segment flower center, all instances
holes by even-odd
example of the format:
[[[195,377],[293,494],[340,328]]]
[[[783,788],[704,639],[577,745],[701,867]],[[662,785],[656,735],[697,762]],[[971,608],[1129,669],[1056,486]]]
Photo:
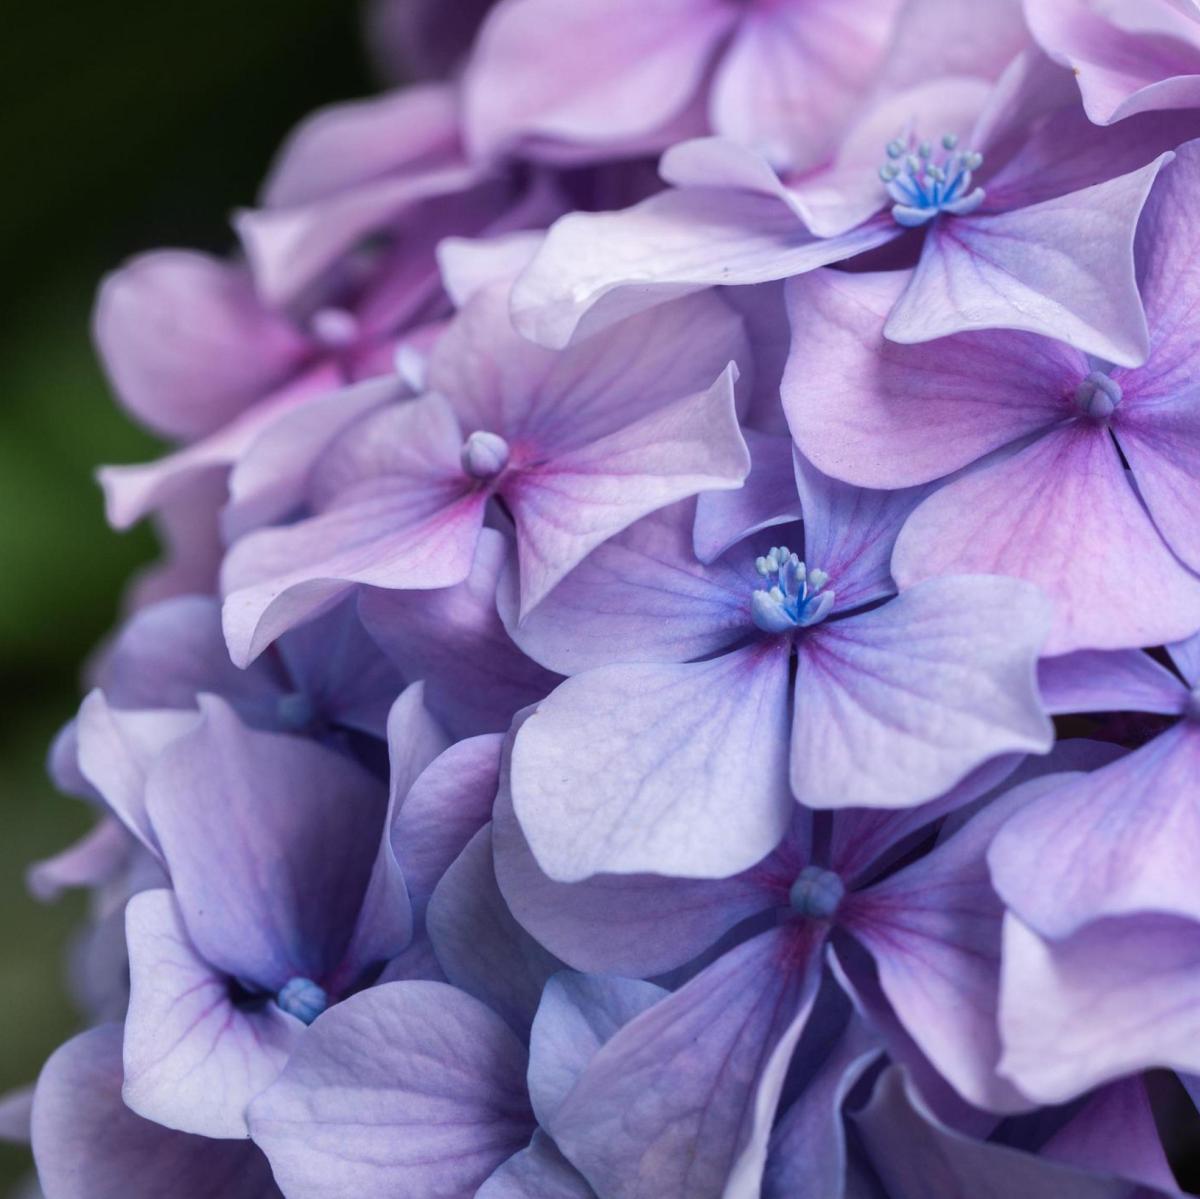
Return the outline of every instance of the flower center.
[[[283,986],[276,997],[276,1003],[280,1009],[302,1021],[306,1025],[310,1024],[328,1007],[328,997],[324,989],[310,979],[295,976]]]
[[[896,222],[905,227],[919,227],[943,212],[964,216],[979,208],[985,197],[984,188],[971,186],[972,174],[983,162],[983,156],[975,151],[958,151],[958,135],[947,133],[940,140],[941,152],[936,154],[932,143],[925,140],[914,146],[898,139],[886,146],[887,160],[878,173],[895,203],[891,211]]]
[[[809,865],[801,871],[789,890],[789,903],[795,913],[803,917],[820,920],[829,920],[835,915],[845,894],[845,886],[839,875],[822,867]]]
[[[1109,420],[1122,398],[1122,389],[1116,381],[1103,371],[1094,370],[1087,375],[1077,388],[1074,396],[1076,405],[1085,415],[1099,422],[1105,422]]]
[[[464,471],[473,478],[484,480],[493,478],[502,472],[508,464],[510,453],[509,446],[505,439],[496,434],[485,431],[476,431],[471,433],[464,443],[461,450],[461,461]]]
[[[1200,687],[1196,687],[1191,690],[1185,701],[1183,709],[1183,714],[1184,718],[1200,723]]]
[[[754,566],[764,581],[763,586],[753,591],[751,598],[751,615],[757,627],[768,633],[778,634],[817,624],[828,615],[835,601],[835,592],[827,587],[828,575],[820,569],[808,570],[804,562],[785,546],[771,548],[768,554],[757,559]]]

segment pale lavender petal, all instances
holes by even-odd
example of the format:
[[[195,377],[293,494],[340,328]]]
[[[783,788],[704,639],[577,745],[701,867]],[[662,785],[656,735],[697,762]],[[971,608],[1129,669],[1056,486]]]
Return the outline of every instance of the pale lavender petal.
[[[595,875],[574,883],[555,882],[539,868],[513,812],[508,764],[505,760],[495,807],[492,833],[497,881],[515,917],[545,946],[576,969],[641,977],[655,976],[692,960],[738,922],[774,905],[778,896],[768,872],[756,868],[728,879],[698,880],[647,874]]]
[[[1030,28],[1041,47],[1057,62],[1070,69],[1077,80],[1088,117],[1099,124],[1109,124],[1140,112],[1195,107],[1200,103],[1200,41],[1193,32],[1192,38],[1170,36],[1167,31],[1130,29],[1084,0],[1029,0],[1026,7]],[[1147,17],[1155,7],[1147,4]],[[1188,27],[1180,21],[1181,33]]]
[[[467,578],[452,588],[415,592],[363,590],[357,607],[370,636],[406,676],[425,680],[427,703],[449,731],[458,737],[505,730],[516,711],[547,696],[559,679],[524,655],[507,633],[496,609],[496,592],[510,551],[504,536],[487,528],[481,532],[474,561]]]
[[[931,1195],[968,1195],[975,1199],[1129,1199],[1141,1193],[1135,1185],[1105,1172],[1086,1172],[1006,1146],[969,1138],[937,1120],[904,1073],[894,1066],[881,1076],[870,1103],[853,1117],[870,1161],[892,1199],[927,1199]]]
[[[1140,650],[1083,651],[1042,659],[1038,668],[1038,683],[1044,706],[1052,714],[1134,711],[1175,715],[1181,712],[1187,698],[1187,689],[1176,676]]]
[[[802,1195],[844,1197],[847,1152],[843,1107],[851,1089],[879,1057],[881,1049],[860,1022],[856,1021],[841,1035],[820,1070],[782,1116],[773,1133],[762,1188],[763,1199],[796,1199]]]
[[[750,458],[738,426],[734,403],[735,368],[730,365],[706,392],[675,403],[589,445],[556,457],[542,467],[526,469],[502,491],[516,519],[522,616],[529,612],[595,547],[648,513],[705,490],[738,488],[750,470]]]
[[[1082,648],[1110,649],[1158,644],[1192,634],[1200,625],[1200,581],[1183,568],[1165,547],[1126,478],[1117,451],[1105,429],[1074,422],[941,488],[915,511],[898,538],[891,568],[902,589],[936,575],[981,572],[1009,575],[1038,585],[1054,604],[1054,625],[1044,650],[1053,656]],[[1138,603],[1130,603],[1127,579],[1136,576]]]
[[[126,917],[131,987],[123,1050],[125,1103],[140,1115],[168,1127],[209,1137],[242,1138],[248,1136],[244,1112],[248,1103],[273,1082],[305,1030],[301,1022],[270,1003],[238,1007],[231,996],[230,980],[198,956],[185,928],[179,907],[169,890],[151,890],[135,896],[128,905]]]
[[[288,1199],[326,1199],[330,1194],[386,1195],[399,1199],[427,1199],[432,1195],[470,1197],[494,1169],[526,1143],[535,1127],[524,1088],[525,1050],[503,1021],[476,1000],[444,984],[416,981],[392,983],[367,990],[332,1008],[311,1027],[278,1082],[252,1105],[249,1118],[254,1141],[264,1150]]]
[[[722,877],[751,866],[776,846],[790,822],[792,803],[785,784],[788,708],[788,646],[766,641],[706,662],[681,665],[648,664],[602,667],[567,680],[538,707],[519,733],[513,753],[512,784],[514,809],[540,866],[554,879],[572,882],[600,872],[631,873],[647,871],[692,877]]]
[[[236,454],[229,478],[229,500],[222,513],[222,530],[231,540],[253,529],[283,519],[302,506],[311,470],[325,449],[357,421],[375,409],[404,395],[404,388],[396,378],[382,378],[343,387],[330,380],[325,388],[313,388],[313,397],[308,402],[280,409]]]
[[[550,0],[521,0],[501,6],[484,26],[465,78],[467,135],[474,153],[490,157],[530,136],[603,144],[644,135],[663,125],[683,109],[700,84],[712,47],[737,19],[735,11],[712,0],[670,0],[650,6],[631,0],[580,0],[566,7]]]
[[[491,828],[483,828],[473,837],[439,882],[429,902],[426,914],[427,929],[438,961],[450,983],[480,999],[505,1018],[516,1031],[525,1034],[532,1020],[546,982],[563,964],[529,935],[511,914],[497,885],[492,860]]]
[[[477,1193],[476,1199],[596,1199],[595,1193],[583,1177],[560,1153],[550,1138],[538,1129],[529,1147],[516,1154],[494,1172]]]
[[[1052,937],[1067,936],[1095,919],[1153,911],[1200,919],[1200,898],[1196,893],[1194,864],[1200,849],[1200,807],[1197,802],[1200,761],[1200,729],[1190,720],[1156,737],[1140,749],[1092,773],[1063,779],[1060,785],[1018,814],[997,836],[990,855],[995,885],[1009,906],[1038,931]]]
[[[1133,1076],[1107,1085],[1090,1096],[1080,1111],[1040,1149],[1041,1156],[1087,1170],[1106,1171],[1172,1193],[1176,1192],[1177,1184],[1158,1131],[1144,1076]]]
[[[33,1139],[41,1185],[47,1199],[159,1199],[166,1194],[178,1199],[282,1199],[264,1156],[246,1141],[213,1140],[171,1130],[137,1115],[122,1103],[121,1028],[111,1023],[78,1035],[52,1055],[40,1075],[34,1110]]]
[[[485,289],[470,300],[434,348],[429,365],[429,388],[449,398],[464,434],[483,429],[503,436],[512,446],[514,466],[533,467],[543,459],[585,450],[598,440],[633,425],[655,411],[710,389],[729,363],[749,356],[742,319],[715,294],[686,297],[558,353],[530,343],[512,327],[509,286],[505,283]]]
[[[263,188],[262,201],[272,207],[297,205],[332,196],[358,185],[370,183],[389,173],[423,164],[453,150],[456,145],[459,113],[455,89],[447,85],[425,85],[387,92],[380,97],[329,106],[306,118],[288,137]]]
[[[531,1030],[528,1080],[532,1105],[542,1127],[547,1128],[592,1058],[620,1028],[667,996],[668,991],[651,983],[634,979],[577,974],[563,970],[547,981]]]
[[[793,1036],[815,993],[821,939],[809,930],[779,929],[760,936],[727,954],[679,991],[627,1024],[595,1055],[553,1120],[550,1130],[559,1146],[599,1193],[617,1199],[652,1193],[665,1199],[718,1199],[728,1175],[755,1122],[755,1100],[760,1076],[778,1042]]]
[[[254,533],[238,541],[223,565],[223,623],[230,654],[237,665],[246,666],[283,633],[335,606],[359,584],[389,588],[433,589],[451,586],[468,575],[482,523],[486,494],[448,483],[414,488],[400,480],[377,487],[360,500],[348,500],[331,510],[291,526]]]
[[[732,490],[708,490],[698,496],[693,537],[696,556],[704,563],[711,563],[737,542],[758,531],[799,520],[801,513],[790,437],[744,429],[743,436],[751,458],[751,469],[742,487]]]
[[[194,708],[198,692],[219,694],[237,706],[241,700],[251,703],[261,700],[264,692],[278,691],[282,682],[276,665],[260,661],[245,671],[237,669],[228,658],[221,630],[219,601],[210,596],[192,595],[169,599],[135,612],[105,652],[96,674],[96,682],[110,705],[119,709]]]
[[[818,628],[800,641],[791,752],[791,782],[798,799],[811,807],[907,807],[942,795],[985,761],[1012,752],[1044,753],[1051,747],[1053,731],[1038,698],[1034,668],[1049,622],[1044,600],[1032,586],[996,577],[963,576],[911,588],[880,608]]]
[[[1195,922],[1168,916],[1144,915],[1097,921],[1064,940],[1046,941],[1011,913],[1005,918],[1003,990],[999,1011],[1005,1052],[1001,1069],[1034,1099],[1043,1103],[1061,1103],[1107,1080],[1155,1066],[1167,1066],[1194,1073],[1200,1066],[1200,932]]]
[[[1145,361],[1150,345],[1134,273],[1133,240],[1138,218],[1156,174],[1171,157],[1168,152],[1139,170],[1076,192],[1011,211],[950,218],[938,223],[926,242],[918,267],[885,326],[885,336],[906,344],[979,328],[1017,329],[1056,338],[1105,360],[1131,366]]]
[[[803,455],[828,474],[867,487],[906,487],[940,478],[1027,434],[1061,421],[1064,396],[1071,394],[1088,370],[1084,356],[1054,341],[1023,333],[994,331],[962,334],[927,344],[901,345],[882,336],[887,315],[907,284],[904,272],[856,274],[823,269],[789,282],[786,290],[795,334],[781,390],[790,428]]]
[[[1182,675],[1193,688],[1200,686],[1200,633],[1182,641],[1166,646],[1168,654]]]
[[[427,766],[400,800],[391,831],[392,844],[417,911],[422,913],[438,882],[473,837],[489,821],[498,784],[501,738],[497,733],[470,738],[453,745]]]
[[[147,778],[154,763],[164,749],[197,725],[198,717],[194,711],[123,711],[110,707],[103,693],[97,690],[90,693],[81,706],[77,722],[79,768],[84,778],[92,785],[115,816],[153,855],[159,855],[159,841],[147,812]]]
[[[190,937],[206,959],[229,975],[273,993],[295,976],[325,984],[346,949],[363,898],[383,826],[386,801],[379,783],[351,760],[306,739],[248,730],[221,700],[206,696],[202,701],[203,720],[195,730],[174,742],[154,763],[147,785],[147,809],[160,841]],[[394,912],[396,953],[409,933],[408,913],[403,907]],[[219,886],[213,878],[213,863],[221,863]]]
[[[969,1104],[990,1111],[1022,1111],[1034,1105],[996,1071],[1002,1050],[997,1026],[1003,905],[991,886],[986,851],[995,832],[1019,805],[1029,802],[1028,793],[1009,793],[985,808],[933,852],[865,890],[852,893],[845,902],[843,922],[875,959],[880,987],[898,1020],[934,1067]]]
[[[547,346],[565,346],[578,330],[585,335],[670,299],[719,285],[744,285],[786,278],[882,246],[896,237],[898,228],[890,216],[867,222],[837,238],[814,238],[789,206],[776,197],[734,189],[692,188],[667,191],[622,212],[595,214],[574,213],[554,223],[538,256],[513,288],[514,321],[524,334]]]
[[[64,890],[79,887],[96,887],[110,881],[128,861],[134,844],[125,826],[114,817],[105,816],[86,834],[63,851],[30,867],[26,876],[27,886],[34,897],[44,902],[58,899]]]
[[[837,0],[749,6],[714,78],[711,106],[713,125],[720,133],[763,148],[795,169],[819,165],[836,148],[838,135],[875,78],[893,29],[898,0],[868,0],[849,9]]]
[[[298,330],[260,304],[246,269],[193,251],[165,250],[142,255],[107,277],[98,295],[93,331],[105,366],[118,397],[132,413],[158,433],[188,440],[213,432],[284,382],[309,351]]]
[[[424,684],[418,683],[409,686],[391,705],[386,726],[390,777],[387,810],[371,872],[348,946],[339,963],[337,981],[351,986],[402,951],[416,923],[416,916],[396,845],[395,827],[397,814],[415,781],[449,746],[446,735],[424,706]]]
[[[707,565],[698,560],[691,542],[697,506],[687,502],[667,507],[640,520],[593,551],[519,624],[515,573],[500,583],[498,608],[514,641],[534,660],[567,676],[598,666],[635,661],[679,662],[706,656],[732,645],[753,628],[748,595],[758,578],[724,562]]]
[[[926,489],[872,490],[856,487],[824,474],[797,453],[793,457],[804,522],[804,558],[809,569],[820,568],[830,576],[829,586],[836,595],[835,611],[851,609],[895,592],[890,565],[895,538],[907,518],[926,495]]]

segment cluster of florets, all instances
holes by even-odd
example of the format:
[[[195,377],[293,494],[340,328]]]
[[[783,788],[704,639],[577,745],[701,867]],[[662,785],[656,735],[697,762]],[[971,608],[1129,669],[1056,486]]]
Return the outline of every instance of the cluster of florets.
[[[1200,1041],[1200,397],[1194,315],[1200,302],[1200,12],[1187,0],[1141,0],[1121,11],[1089,0],[946,0],[396,3],[372,20],[380,58],[400,48],[427,82],[321,112],[294,133],[228,259],[169,250],[135,259],[103,283],[95,325],[118,399],[177,447],[158,462],[101,471],[111,522],[158,521],[167,559],[131,592],[127,620],[93,664],[90,692],[50,755],[57,784],[96,808],[95,830],[30,876],[39,895],[88,886],[97,898],[76,971],[88,1025],[3,1112],[30,1132],[45,1199],[426,1199],[935,1199],[1176,1195],[1171,1156],[1199,1129]]]

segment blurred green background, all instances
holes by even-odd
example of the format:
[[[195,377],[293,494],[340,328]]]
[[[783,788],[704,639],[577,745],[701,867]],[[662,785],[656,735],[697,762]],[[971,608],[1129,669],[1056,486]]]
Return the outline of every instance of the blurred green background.
[[[155,550],[147,530],[119,536],[107,530],[92,472],[100,463],[144,460],[158,448],[127,421],[110,396],[91,349],[88,328],[92,295],[99,276],[132,253],[164,244],[223,250],[231,245],[227,216],[234,207],[251,203],[277,143],[297,119],[323,103],[364,93],[372,87],[359,39],[360,12],[352,0],[209,0],[203,5],[165,0],[123,0],[116,6],[85,0],[61,0],[53,5],[8,5],[0,54],[0,122],[6,183],[0,198],[6,315],[0,326],[0,831],[0,1092],[33,1079],[44,1057],[77,1026],[64,986],[62,960],[69,932],[83,910],[79,897],[45,908],[26,896],[22,873],[29,862],[54,852],[86,827],[89,816],[79,803],[56,795],[43,777],[43,757],[52,735],[78,704],[80,663],[116,619],[123,583]],[[26,1153],[0,1144],[0,1195],[29,1168]]]

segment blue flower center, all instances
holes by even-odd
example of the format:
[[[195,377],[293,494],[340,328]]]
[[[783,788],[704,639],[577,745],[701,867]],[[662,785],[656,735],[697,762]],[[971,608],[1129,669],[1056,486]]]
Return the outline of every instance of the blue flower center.
[[[1183,714],[1185,718],[1193,721],[1200,722],[1200,687],[1196,687],[1191,690],[1184,703]]]
[[[751,615],[757,627],[768,633],[780,634],[817,624],[829,614],[835,601],[835,592],[827,587],[828,575],[820,569],[808,570],[804,562],[785,546],[779,546],[756,560],[755,568],[765,582],[751,594]]]
[[[984,188],[972,186],[972,175],[982,164],[983,156],[975,151],[958,151],[958,135],[947,133],[940,140],[940,153],[927,140],[913,145],[897,139],[886,145],[887,160],[878,173],[894,203],[891,213],[897,223],[905,227],[917,227],[925,224],[941,213],[965,216],[979,208],[985,197]]]
[[[1087,416],[1099,422],[1107,422],[1121,401],[1123,394],[1122,389],[1116,381],[1103,371],[1092,370],[1077,387],[1075,394],[1075,405]]]
[[[819,920],[830,920],[835,915],[845,895],[845,885],[838,874],[822,867],[809,865],[800,872],[789,891],[789,901],[792,911],[802,917]]]
[[[328,1007],[328,997],[324,989],[312,980],[301,977],[293,977],[281,988],[276,997],[276,1003],[280,1009],[302,1021],[306,1025],[310,1024]]]
[[[491,479],[500,474],[508,465],[511,450],[506,440],[497,434],[486,431],[476,431],[471,433],[464,443],[461,450],[461,461],[464,471],[473,478],[481,480]]]

